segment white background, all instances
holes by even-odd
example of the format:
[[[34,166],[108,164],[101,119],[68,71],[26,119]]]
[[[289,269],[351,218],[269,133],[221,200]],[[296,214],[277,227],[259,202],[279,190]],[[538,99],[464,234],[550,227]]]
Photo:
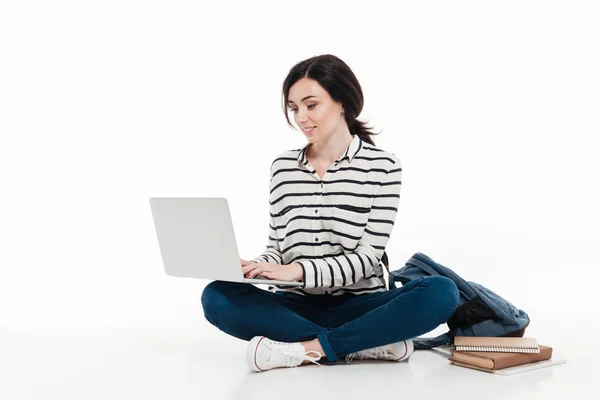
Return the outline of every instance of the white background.
[[[0,9],[0,331],[106,332],[130,326],[154,331],[170,326],[212,329],[201,315],[200,296],[206,281],[171,278],[164,274],[148,202],[150,196],[225,196],[230,201],[241,258],[250,259],[263,252],[267,240],[269,166],[278,153],[306,145],[302,133],[287,126],[281,106],[283,81],[292,65],[314,55],[331,53],[346,61],[361,82],[366,102],[359,118],[383,133],[374,137],[376,145],[399,156],[404,168],[399,214],[387,250],[393,270],[401,267],[414,252],[423,252],[465,278],[486,285],[530,314],[532,325],[550,320],[569,330],[561,321],[584,318],[597,308],[596,284],[600,238],[598,136],[600,132],[600,32],[598,3],[591,1],[460,1],[444,2],[332,1],[272,2],[122,1],[4,1]],[[538,332],[538,336],[553,338],[553,332]]]

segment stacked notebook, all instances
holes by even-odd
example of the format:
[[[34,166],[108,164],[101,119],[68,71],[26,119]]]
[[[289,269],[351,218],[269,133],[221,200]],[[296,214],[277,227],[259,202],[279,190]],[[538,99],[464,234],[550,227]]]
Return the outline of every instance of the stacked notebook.
[[[493,373],[508,375],[567,362],[563,359],[552,360],[553,347],[538,345],[536,338],[494,337],[471,337],[457,336],[454,340],[454,347],[450,361],[455,365]]]

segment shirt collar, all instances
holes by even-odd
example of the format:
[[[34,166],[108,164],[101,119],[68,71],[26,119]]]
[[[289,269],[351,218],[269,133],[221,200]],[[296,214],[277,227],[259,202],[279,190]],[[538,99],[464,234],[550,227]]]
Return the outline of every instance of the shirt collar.
[[[362,147],[363,142],[358,135],[353,135],[354,137],[345,152],[334,162],[338,163],[347,158],[350,163]],[[307,149],[310,144],[309,142],[299,153],[298,158],[298,163],[306,165],[308,161],[306,157],[306,153]]]

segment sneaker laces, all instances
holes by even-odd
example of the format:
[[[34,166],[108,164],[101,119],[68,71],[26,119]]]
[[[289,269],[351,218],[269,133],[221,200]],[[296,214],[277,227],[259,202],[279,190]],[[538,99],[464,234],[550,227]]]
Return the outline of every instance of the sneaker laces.
[[[273,358],[269,361],[271,362],[288,367],[296,367],[302,364],[305,360],[315,364],[320,365],[317,361],[322,357],[321,353],[313,350],[305,352],[302,345],[298,343],[276,342],[278,341],[272,341],[266,345],[273,350],[277,350],[273,354]],[[318,356],[309,356],[310,352],[315,354]]]
[[[352,353],[346,356],[346,362],[348,363],[355,359],[359,360],[366,359],[374,359],[385,358],[385,356],[389,355],[389,345],[384,345],[386,346],[382,346],[360,351],[358,352]]]

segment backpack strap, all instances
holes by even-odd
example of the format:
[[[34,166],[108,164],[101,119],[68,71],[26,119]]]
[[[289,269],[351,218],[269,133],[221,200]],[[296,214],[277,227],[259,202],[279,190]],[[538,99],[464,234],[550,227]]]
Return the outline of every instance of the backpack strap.
[[[430,338],[416,338],[412,339],[415,350],[421,350],[430,349],[438,346],[445,345],[452,345],[453,338],[452,335],[452,330],[445,333],[436,337]]]
[[[407,262],[409,263],[419,267],[420,268],[428,273],[428,274],[433,276],[438,275],[443,275],[441,274],[429,265],[414,256]]]
[[[381,260],[385,267],[388,273],[389,275],[390,273],[388,262],[388,258],[386,252],[384,251],[383,255],[381,259]]]

